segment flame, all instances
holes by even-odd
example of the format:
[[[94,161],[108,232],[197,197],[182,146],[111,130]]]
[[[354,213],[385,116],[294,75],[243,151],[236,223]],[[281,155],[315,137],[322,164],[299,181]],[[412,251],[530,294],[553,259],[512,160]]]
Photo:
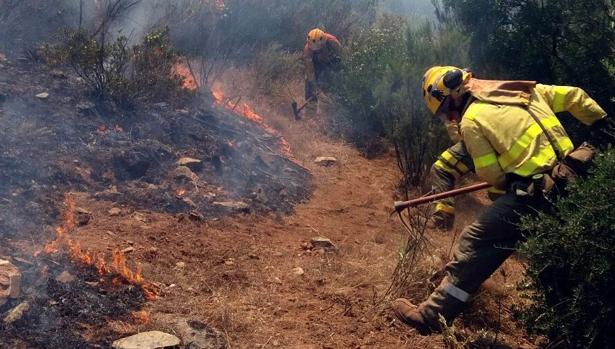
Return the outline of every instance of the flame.
[[[56,234],[56,238],[44,247],[43,251],[48,254],[58,253],[63,249],[67,250],[69,257],[73,263],[90,266],[94,266],[100,276],[113,276],[112,284],[116,285],[127,284],[139,286],[142,290],[144,295],[147,300],[153,300],[157,298],[158,291],[157,287],[142,278],[140,265],[135,272],[128,267],[126,258],[122,252],[117,250],[113,252],[111,263],[107,263],[103,254],[81,249],[79,244],[69,237],[70,232],[74,230],[76,226],[75,218],[76,206],[74,199],[71,195],[66,194],[64,198],[65,207],[62,212],[62,219],[61,223],[55,230]]]
[[[182,188],[178,189],[177,189],[175,193],[176,193],[176,196],[181,197],[186,194],[186,190]]]
[[[196,91],[198,88],[195,77],[188,65],[183,59],[182,59],[175,63],[172,69],[173,74],[182,78],[182,88],[191,91]]]
[[[214,98],[214,104],[224,107],[233,111],[237,114],[242,116],[260,126],[267,133],[278,138],[278,145],[283,155],[294,161],[294,158],[291,151],[291,147],[287,140],[282,135],[280,132],[267,124],[262,116],[255,112],[253,108],[248,103],[243,103],[239,106],[230,104],[230,102],[226,101],[225,95],[219,87],[214,86],[211,91]]]
[[[148,312],[144,310],[140,310],[142,311],[137,311],[133,312],[130,314],[132,319],[138,324],[146,324],[150,322],[151,321],[149,312]]]

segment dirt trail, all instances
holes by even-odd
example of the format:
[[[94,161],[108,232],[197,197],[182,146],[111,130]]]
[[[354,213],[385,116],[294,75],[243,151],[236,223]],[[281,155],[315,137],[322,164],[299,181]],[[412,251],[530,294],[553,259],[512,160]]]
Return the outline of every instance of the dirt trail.
[[[389,282],[401,236],[401,227],[389,213],[399,175],[394,158],[386,156],[373,160],[366,159],[350,146],[321,136],[317,121],[292,122],[278,114],[270,123],[281,130],[293,148],[296,158],[313,173],[314,192],[308,201],[297,206],[295,212],[288,216],[258,217],[247,215],[199,223],[175,215],[135,210],[124,206],[120,215],[112,216],[108,212],[115,204],[86,195],[77,195],[78,204],[93,213],[91,223],[77,231],[77,238],[84,246],[101,251],[134,247],[128,258],[142,264],[145,277],[160,284],[162,289],[161,298],[146,305],[152,320],[144,325],[117,324],[117,328],[128,334],[147,329],[171,330],[173,323],[179,318],[200,320],[222,331],[233,348],[439,348],[443,346],[441,336],[419,337],[415,332],[395,324],[375,306]],[[340,249],[336,254],[305,250],[302,245],[318,235],[329,237]],[[313,163],[316,156],[334,156],[340,161],[332,167],[322,167]],[[451,245],[449,236],[441,240]]]

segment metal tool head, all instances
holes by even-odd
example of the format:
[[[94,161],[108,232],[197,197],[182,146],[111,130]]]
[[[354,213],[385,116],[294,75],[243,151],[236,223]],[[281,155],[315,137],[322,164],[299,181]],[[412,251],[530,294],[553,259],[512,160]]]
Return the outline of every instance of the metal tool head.
[[[298,109],[298,106],[296,101],[293,101],[291,104],[292,109],[294,118],[295,120],[299,120],[300,118],[300,109]]]

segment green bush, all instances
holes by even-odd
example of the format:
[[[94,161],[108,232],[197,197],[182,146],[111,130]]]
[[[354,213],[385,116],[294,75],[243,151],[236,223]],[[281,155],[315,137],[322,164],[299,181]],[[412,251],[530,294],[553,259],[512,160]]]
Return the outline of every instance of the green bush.
[[[442,0],[446,6],[467,30],[472,39],[472,57],[481,73],[487,73],[492,77],[511,79],[534,79],[545,83],[573,85],[583,87],[612,115],[615,111],[615,103],[610,100],[615,94],[615,72],[612,68],[615,64],[615,27],[614,23],[615,3],[611,0],[560,0],[540,1]]]
[[[576,348],[611,348],[615,342],[615,265],[615,184],[615,150],[612,149],[599,156],[589,178],[570,185],[569,195],[556,203],[553,212],[542,213],[535,217],[524,220],[522,227],[530,237],[521,249],[528,261],[527,282],[533,304],[522,311],[522,317],[529,331],[546,335],[552,339],[564,336]]]
[[[132,86],[132,88],[139,97],[155,101],[175,99],[182,96],[184,91],[181,88],[184,77],[178,75],[174,70],[174,66],[179,62],[179,55],[172,45],[169,34],[169,28],[152,32],[145,36],[142,43],[133,47],[131,59],[133,67],[132,74],[129,81]]]
[[[335,91],[346,112],[333,115],[333,117],[346,119],[341,121],[333,119],[333,123],[343,125],[339,132],[368,154],[383,147],[373,147],[379,144],[390,145],[395,149],[399,166],[404,176],[403,186],[407,190],[421,183],[429,167],[439,152],[446,148],[449,141],[443,128],[428,111],[422,99],[421,82],[424,73],[431,65],[452,65],[463,66],[467,63],[465,39],[453,26],[444,24],[435,26],[427,22],[412,26],[406,18],[391,15],[381,17],[373,26],[358,33],[351,42],[344,58],[344,67],[336,80]]]
[[[130,61],[129,50],[126,37],[121,36],[111,42],[101,42],[84,30],[65,30],[60,44],[53,46],[45,46],[43,54],[47,62],[52,65],[60,64],[68,64],[87,84],[95,96],[102,97],[124,95],[128,88],[128,82],[124,77]]]
[[[99,40],[85,30],[65,30],[60,44],[44,47],[43,54],[48,64],[53,65],[67,64],[86,82],[92,95],[100,100],[111,100],[120,106],[128,108],[134,107],[138,100],[146,100],[158,102],[162,100],[177,101],[187,94],[181,87],[183,78],[174,73],[173,66],[178,60],[178,56],[170,42],[168,28],[145,35],[143,42],[130,48],[126,37],[121,36],[109,41],[104,41],[104,36]]]

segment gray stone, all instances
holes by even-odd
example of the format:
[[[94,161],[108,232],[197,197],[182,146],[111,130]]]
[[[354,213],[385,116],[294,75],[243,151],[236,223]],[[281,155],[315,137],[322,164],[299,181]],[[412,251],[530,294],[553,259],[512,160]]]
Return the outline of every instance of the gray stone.
[[[177,322],[175,326],[175,329],[177,333],[181,338],[186,349],[223,349],[227,348],[227,343],[224,335],[223,335],[214,329],[199,321],[182,319]]]
[[[76,209],[76,221],[78,226],[82,226],[87,225],[90,221],[92,217],[92,214],[88,210],[78,207]]]
[[[67,78],[66,74],[62,71],[57,69],[54,69],[49,72],[50,76],[55,77],[53,78],[63,79]]]
[[[203,166],[203,162],[201,160],[188,157],[182,157],[175,163],[179,166],[185,166],[189,168],[193,171],[197,171],[201,170]]]
[[[18,268],[11,263],[7,260],[0,259],[0,306],[6,303],[9,298],[14,299],[19,298],[21,291],[21,274]]]
[[[67,271],[63,271],[63,272],[59,274],[56,278],[56,282],[57,281],[64,284],[69,283],[75,280],[75,276],[74,276]]]
[[[223,202],[213,202],[213,205],[232,210],[241,211],[248,211],[250,206],[246,203],[241,201],[225,201]]]
[[[313,249],[323,249],[327,252],[333,252],[338,250],[337,246],[329,239],[325,237],[313,237],[310,242],[312,246]]]
[[[176,179],[186,179],[192,181],[197,181],[198,177],[189,167],[185,166],[179,166],[174,170],[174,174],[173,174]]]
[[[43,93],[36,94],[35,97],[40,99],[44,100],[48,99],[49,95],[49,93],[47,92],[41,92]]]
[[[128,337],[114,341],[111,348],[118,349],[156,349],[179,348],[180,342],[179,338],[173,335],[158,331],[150,331],[141,333]]]
[[[95,106],[95,104],[91,102],[87,101],[80,101],[76,106],[76,108],[80,111],[87,111],[92,110]]]
[[[334,157],[318,157],[315,159],[315,163],[322,166],[327,167],[336,164],[338,160]]]
[[[23,302],[16,306],[16,307],[9,311],[7,316],[3,320],[5,324],[9,325],[22,318],[24,314],[28,311],[30,306],[28,302]]]

